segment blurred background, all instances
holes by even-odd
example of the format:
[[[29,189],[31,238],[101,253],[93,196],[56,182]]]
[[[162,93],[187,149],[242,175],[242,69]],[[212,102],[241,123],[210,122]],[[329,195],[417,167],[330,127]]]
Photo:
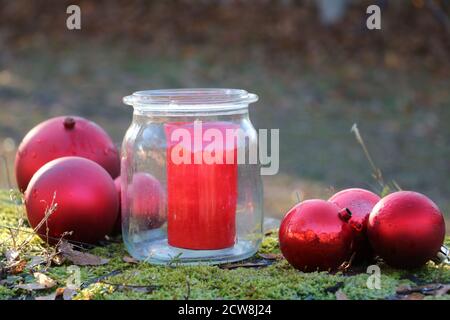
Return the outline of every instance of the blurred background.
[[[350,127],[356,122],[375,162],[387,181],[395,180],[403,189],[413,189],[428,195],[450,216],[450,1],[416,0],[393,1],[321,0],[257,0],[97,1],[11,1],[1,0],[0,5],[0,155],[4,160],[0,172],[0,189],[15,186],[13,171],[15,151],[22,138],[33,126],[50,117],[69,114],[84,116],[100,124],[119,145],[131,120],[132,110],[121,102],[121,97],[141,89],[192,87],[223,87],[242,88],[258,94],[261,100],[251,107],[251,118],[256,128],[280,128],[280,174],[264,178],[266,215],[280,217],[296,202],[297,198],[328,197],[335,190],[348,187],[362,187],[381,192],[371,173],[371,168]],[[381,30],[368,30],[366,9],[371,3],[381,7]],[[81,30],[68,30],[66,9],[72,3],[81,7]]]

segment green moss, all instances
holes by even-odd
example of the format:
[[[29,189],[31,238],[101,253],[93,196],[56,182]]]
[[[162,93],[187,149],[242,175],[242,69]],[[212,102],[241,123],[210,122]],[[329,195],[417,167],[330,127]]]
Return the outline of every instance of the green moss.
[[[14,296],[15,293],[14,290],[8,288],[4,286],[0,285],[0,299],[3,300],[8,299],[13,296]]]
[[[283,259],[269,262],[267,267],[257,268],[249,268],[223,269],[218,266],[156,266],[145,263],[132,264],[124,262],[123,257],[128,254],[121,243],[114,243],[94,248],[90,252],[110,259],[109,263],[101,266],[91,266],[79,267],[82,288],[74,298],[79,299],[255,299],[336,299],[335,291],[339,290],[350,299],[386,299],[394,296],[398,287],[402,285],[413,285],[439,282],[450,283],[450,266],[436,266],[431,262],[423,268],[411,271],[393,269],[381,263],[381,289],[368,289],[367,282],[370,275],[363,271],[357,274],[330,273],[324,272],[305,273],[295,270]],[[8,193],[3,191],[0,195],[0,225],[17,226],[21,210],[17,208],[17,201],[11,200]],[[23,273],[10,278],[0,286],[0,299],[16,298],[30,294],[13,288],[16,283],[31,281],[28,269]],[[70,263],[59,266],[53,266],[47,269],[43,265],[36,269],[46,273],[58,283],[58,287],[65,287],[72,273],[69,269]],[[273,231],[265,236],[262,242],[260,253],[279,253],[277,232]],[[22,253],[23,258],[28,259],[43,252],[45,245],[35,236]],[[11,234],[6,228],[0,228],[0,247],[2,253],[12,245]],[[27,238],[29,233],[21,232],[15,236],[20,240]],[[450,295],[444,295],[438,299],[450,299]],[[43,295],[42,291],[31,295]],[[261,260],[257,255],[252,260]],[[23,227],[27,228],[25,222]]]
[[[261,245],[259,252],[262,253],[279,253],[278,232],[277,233],[275,229],[274,231],[267,233],[262,242]]]

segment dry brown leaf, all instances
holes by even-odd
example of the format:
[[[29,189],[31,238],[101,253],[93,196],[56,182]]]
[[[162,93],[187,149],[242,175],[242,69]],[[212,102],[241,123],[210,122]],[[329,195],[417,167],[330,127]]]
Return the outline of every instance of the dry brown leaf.
[[[73,264],[81,266],[95,266],[107,264],[109,261],[109,259],[104,258],[85,252],[78,251],[74,250],[72,245],[66,241],[62,241],[59,246],[59,251],[63,257],[72,262]]]
[[[350,300],[346,294],[341,290],[337,290],[335,294],[336,300]]]
[[[52,256],[52,263],[58,266],[62,265],[65,261],[66,260],[63,255],[59,254]]]
[[[46,288],[50,288],[56,285],[56,281],[44,274],[40,272],[36,272],[33,274],[35,278],[37,283],[44,285]]]
[[[124,262],[132,264],[137,264],[139,261],[130,256],[124,256],[123,259]]]
[[[19,251],[11,249],[10,250],[6,250],[5,255],[6,258],[8,263],[11,263],[17,260],[18,259],[20,254]]]
[[[46,260],[44,257],[40,256],[33,256],[29,262],[27,263],[27,267],[29,268],[33,268],[39,265],[44,264],[45,264]]]
[[[9,273],[15,275],[23,272],[27,264],[26,260],[21,260],[9,266]]]
[[[259,253],[258,255],[262,258],[269,260],[278,260],[283,258],[282,254],[268,253],[267,254]]]
[[[412,286],[401,286],[397,288],[396,293],[402,295],[407,295],[413,293],[419,293],[427,295],[434,295],[437,290],[441,289],[443,285],[441,284],[436,283],[432,284],[428,284],[419,286],[410,287]]]
[[[273,262],[263,261],[259,261],[257,262],[253,262],[237,263],[233,263],[221,265],[219,267],[222,269],[227,269],[229,270],[239,268],[257,268],[270,266],[272,263]]]
[[[35,278],[35,282],[17,285],[16,288],[30,291],[48,289],[53,287],[56,285],[56,281],[44,274],[39,272],[36,272],[33,274]]]
[[[39,296],[35,297],[35,300],[56,300],[57,294],[56,290],[55,292],[51,293],[48,295],[43,296]]]
[[[449,293],[450,291],[450,285],[443,285],[443,287],[439,289],[435,292],[435,296],[441,296]]]
[[[77,293],[77,290],[69,288],[65,288],[62,295],[63,295],[63,300],[72,300],[73,296]]]
[[[414,292],[414,293],[409,294],[403,297],[402,300],[423,300],[425,296],[425,295],[422,294],[418,292]]]

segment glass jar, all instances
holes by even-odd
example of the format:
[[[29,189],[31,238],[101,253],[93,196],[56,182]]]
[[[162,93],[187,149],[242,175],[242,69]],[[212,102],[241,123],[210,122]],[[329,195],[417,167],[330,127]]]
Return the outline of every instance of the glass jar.
[[[255,254],[262,240],[263,216],[263,196],[260,166],[254,158],[258,143],[257,134],[249,118],[248,104],[257,101],[258,97],[244,90],[232,89],[168,89],[140,91],[124,98],[124,103],[134,107],[133,120],[124,138],[121,159],[121,190],[122,234],[127,249],[134,258],[156,264],[195,264],[202,263],[213,264],[231,262],[245,259]]]

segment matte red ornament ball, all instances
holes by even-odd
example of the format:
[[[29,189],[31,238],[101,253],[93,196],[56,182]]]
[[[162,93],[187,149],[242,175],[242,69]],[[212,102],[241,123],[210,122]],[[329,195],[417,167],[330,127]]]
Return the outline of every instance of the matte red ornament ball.
[[[166,220],[166,198],[164,190],[160,182],[150,174],[143,172],[134,173],[131,183],[127,187],[126,194],[122,194],[121,180],[120,176],[114,180],[115,187],[119,195],[120,211],[116,224],[114,233],[117,234],[121,232],[121,223],[122,219],[121,215],[122,209],[126,211],[131,209],[131,214],[129,214],[129,218],[134,220],[134,222],[148,229],[160,228]]]
[[[284,256],[291,265],[302,271],[311,271],[337,269],[341,264],[349,259],[353,251],[353,241],[355,233],[353,229],[348,222],[350,215],[346,209],[342,210],[334,204],[323,200],[314,199],[304,201],[296,205],[287,213],[282,222],[279,231],[280,248]]]
[[[145,225],[149,229],[160,228],[166,220],[166,212],[165,208],[166,202],[166,198],[164,190],[160,182],[155,177],[150,174],[142,172],[134,173],[132,180],[127,189],[127,199],[124,199],[122,194],[122,201],[128,201],[131,208],[131,218],[141,225]]]
[[[121,221],[122,221],[121,216],[121,175],[114,180],[114,184],[116,189],[117,194],[119,203],[119,210],[118,217],[117,217],[113,232],[112,234],[115,235],[117,235],[121,233],[122,226]]]
[[[331,197],[328,201],[332,202],[342,209],[346,208],[349,209],[352,215],[350,223],[351,223],[360,227],[362,231],[355,237],[355,247],[356,255],[354,259],[355,262],[361,262],[369,259],[373,257],[373,250],[370,245],[367,235],[367,224],[369,216],[373,208],[381,199],[378,195],[368,190],[357,188],[349,188],[338,192]]]
[[[376,253],[380,255],[388,264],[394,267],[407,268],[419,267],[436,256],[443,242],[445,235],[445,224],[443,216],[435,203],[424,195],[416,192],[408,191],[400,191],[388,195],[381,200],[373,209],[369,217],[368,224],[368,234],[370,242]]]
[[[26,188],[34,173],[41,167],[48,162],[55,159],[67,156],[80,156],[95,161],[105,169],[114,178],[118,176],[120,172],[120,162],[118,150],[109,136],[102,128],[93,122],[83,118],[74,116],[62,116],[49,119],[39,124],[27,133],[19,146],[15,161],[15,173],[19,189],[23,192]]]
[[[98,164],[90,160],[79,157],[63,157],[52,161],[46,164],[38,170],[31,180],[25,193],[25,204],[29,223],[35,229],[44,218],[47,208],[53,203],[57,204],[56,210],[48,217],[47,221],[36,231],[43,239],[47,239],[47,225],[48,229],[49,242],[54,243],[66,232],[74,232],[66,239],[89,243],[95,243],[111,233],[116,222],[119,210],[117,193],[111,176]]]

